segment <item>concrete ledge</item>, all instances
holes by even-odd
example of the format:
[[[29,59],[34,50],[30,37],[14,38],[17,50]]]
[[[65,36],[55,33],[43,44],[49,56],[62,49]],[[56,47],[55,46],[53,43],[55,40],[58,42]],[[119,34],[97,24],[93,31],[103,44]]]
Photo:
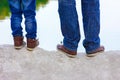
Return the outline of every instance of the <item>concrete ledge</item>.
[[[26,48],[24,48],[20,50],[15,50],[12,45],[0,45],[0,80],[119,80],[120,78],[120,50],[116,51],[108,51],[100,54],[95,57],[91,58],[86,57],[84,53],[79,53],[77,57],[78,58],[69,58],[61,52],[57,51],[47,51],[40,48],[36,48],[35,50],[31,52],[26,50]]]

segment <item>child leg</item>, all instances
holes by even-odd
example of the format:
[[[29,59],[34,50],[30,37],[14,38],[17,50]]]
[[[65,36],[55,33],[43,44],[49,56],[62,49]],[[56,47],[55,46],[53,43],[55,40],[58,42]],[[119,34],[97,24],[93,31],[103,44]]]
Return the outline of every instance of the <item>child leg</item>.
[[[21,4],[20,0],[8,0],[11,12],[11,24],[12,34],[14,37],[17,36],[23,36],[22,33],[22,29],[21,25],[22,19],[22,15]]]

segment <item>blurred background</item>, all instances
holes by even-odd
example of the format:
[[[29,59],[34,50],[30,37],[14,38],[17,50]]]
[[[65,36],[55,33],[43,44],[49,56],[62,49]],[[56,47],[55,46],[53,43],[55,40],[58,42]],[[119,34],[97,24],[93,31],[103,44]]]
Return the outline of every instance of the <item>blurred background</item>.
[[[58,1],[56,0],[35,0],[37,1],[36,4],[37,9],[36,11],[37,27],[38,25],[37,33],[40,43],[39,47],[44,49],[47,50],[51,51],[56,50],[56,46],[59,42],[60,44],[62,40],[63,39],[60,28],[60,24],[58,12]],[[106,51],[113,50],[120,50],[120,45],[119,47],[120,41],[120,11],[119,9],[120,5],[120,1],[118,0],[100,0],[101,19],[101,31],[100,35],[101,39],[101,44],[105,46],[106,50]],[[1,0],[0,5],[0,40],[0,45],[9,44],[13,44],[13,41],[11,33],[10,24],[10,12],[7,0]],[[82,19],[81,10],[81,2],[80,0],[76,0],[76,5],[79,17],[80,28],[81,34],[81,42],[80,40],[78,51],[80,52],[84,52],[84,49],[82,45],[82,42],[84,38]],[[27,33],[25,31],[24,18],[22,23],[24,35]]]

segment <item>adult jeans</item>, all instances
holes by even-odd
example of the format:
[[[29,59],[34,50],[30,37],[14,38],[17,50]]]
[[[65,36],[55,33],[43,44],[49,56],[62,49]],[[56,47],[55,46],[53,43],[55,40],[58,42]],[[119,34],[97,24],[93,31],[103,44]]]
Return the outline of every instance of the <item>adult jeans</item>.
[[[17,36],[23,36],[23,34],[22,29],[23,29],[21,25],[22,19],[22,14],[24,14],[25,20],[25,29],[27,33],[26,36],[28,38],[35,39],[36,38],[37,28],[35,16],[36,14],[35,10],[36,8],[36,0],[8,0],[11,12],[11,24],[12,34],[14,37]]]
[[[78,45],[79,42],[81,38],[79,26],[78,15],[76,9],[76,4],[75,0],[58,0],[59,2],[59,8],[58,10],[60,18],[61,26],[62,33],[64,37],[63,41],[63,45],[68,49],[73,51],[77,51]],[[86,50],[86,52],[90,52],[98,48],[99,46],[100,48],[100,40],[99,36],[100,30],[100,17],[99,0],[81,0],[82,12],[83,20],[83,24],[85,39],[83,41],[83,45]]]

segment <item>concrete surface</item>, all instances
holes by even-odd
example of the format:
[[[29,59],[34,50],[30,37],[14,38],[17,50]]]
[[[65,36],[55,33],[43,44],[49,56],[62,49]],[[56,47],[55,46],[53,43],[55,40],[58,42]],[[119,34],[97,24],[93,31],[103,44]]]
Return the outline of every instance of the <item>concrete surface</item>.
[[[47,51],[40,48],[36,48],[34,51],[30,51],[32,52],[26,50],[26,47],[20,50],[15,50],[12,45],[0,45],[0,80],[120,80],[120,50],[116,51],[110,51],[104,52],[100,54],[95,57],[91,58],[86,57],[85,54],[86,53],[78,53],[78,56],[75,58],[70,58],[66,56],[66,55],[59,51]]]

